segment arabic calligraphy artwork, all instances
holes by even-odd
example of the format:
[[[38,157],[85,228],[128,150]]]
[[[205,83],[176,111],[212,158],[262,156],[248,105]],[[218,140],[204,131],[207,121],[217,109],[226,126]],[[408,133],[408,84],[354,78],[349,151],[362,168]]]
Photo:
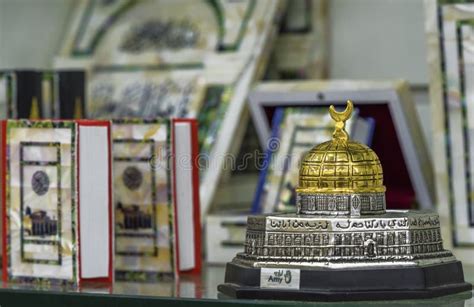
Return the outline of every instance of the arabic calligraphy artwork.
[[[128,61],[155,62],[157,53],[161,63],[177,62],[184,63],[204,61],[205,54],[215,52],[238,52],[241,45],[247,46],[253,44],[258,37],[259,30],[249,25],[249,20],[261,18],[257,1],[253,0],[237,1],[194,1],[184,0],[162,1],[144,1],[122,0],[103,6],[100,1],[90,0],[84,0],[79,3],[69,34],[70,39],[63,48],[63,53],[68,56],[76,57],[85,56],[96,56],[102,59],[103,63],[117,62],[125,57]],[[265,2],[261,7],[266,7],[269,3]],[[246,53],[244,48],[241,52]]]
[[[120,118],[168,116],[195,118],[199,120],[199,137],[202,156],[211,159],[216,163],[208,163],[201,169],[201,204],[204,213],[208,211],[214,197],[226,155],[232,151],[228,138],[241,138],[240,127],[245,127],[244,106],[252,81],[258,79],[267,65],[277,26],[287,2],[280,0],[199,1],[191,0],[137,1],[132,0],[78,0],[60,52],[54,64],[58,68],[82,67],[88,71],[88,115],[93,118]],[[189,77],[193,73],[199,80]]]
[[[136,53],[148,50],[175,49],[190,48],[196,46],[199,39],[199,33],[192,24],[185,20],[180,21],[164,22],[157,20],[147,20],[141,24],[137,25],[130,30],[124,38],[120,47],[122,51],[130,53]]]
[[[132,117],[141,118],[154,118],[159,117],[163,118],[176,117],[196,117],[200,110],[205,93],[205,84],[197,71],[173,72],[175,73],[152,72],[147,73],[122,71],[111,74],[107,72],[97,72],[90,81],[89,86],[90,98],[87,104],[93,118],[128,118]]]

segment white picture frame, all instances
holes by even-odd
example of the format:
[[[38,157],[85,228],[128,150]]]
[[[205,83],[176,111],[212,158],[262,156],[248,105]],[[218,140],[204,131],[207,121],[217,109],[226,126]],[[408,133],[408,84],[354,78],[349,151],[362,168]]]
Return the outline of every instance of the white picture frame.
[[[474,135],[472,131],[474,120],[471,107],[473,67],[472,40],[472,35],[474,28],[471,24],[474,20],[474,4],[470,3],[451,4],[433,0],[425,0],[425,30],[427,41],[427,55],[429,71],[429,86],[432,115],[433,148],[432,149],[434,176],[437,189],[437,207],[439,212],[445,248],[452,250],[456,257],[465,263],[474,264],[474,217],[474,208],[471,195],[474,191],[474,187],[471,178],[474,166],[473,162],[474,152],[471,146]]]
[[[417,200],[421,209],[434,209],[434,189],[431,160],[423,136],[408,83],[402,80],[390,81],[364,81],[332,80],[330,81],[304,81],[282,82],[264,82],[255,87],[249,96],[249,106],[262,148],[265,148],[271,133],[270,121],[266,114],[266,109],[281,106],[345,105],[348,99],[352,100],[356,106],[367,105],[386,104],[390,112],[411,182],[416,193]]]

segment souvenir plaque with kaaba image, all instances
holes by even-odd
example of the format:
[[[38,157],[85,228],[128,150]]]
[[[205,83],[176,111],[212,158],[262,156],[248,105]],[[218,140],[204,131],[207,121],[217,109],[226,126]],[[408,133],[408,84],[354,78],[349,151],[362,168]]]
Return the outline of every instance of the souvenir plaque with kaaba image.
[[[112,283],[112,219],[110,145],[110,121],[91,121],[9,120],[1,122],[2,157],[2,201],[4,205],[2,213],[3,232],[2,237],[3,282],[42,282],[53,285],[79,285],[91,282]]]
[[[115,267],[117,279],[151,279],[148,275],[173,273],[172,214],[170,175],[168,165],[155,165],[151,162],[154,156],[157,163],[167,163],[167,160],[157,157],[167,157],[169,132],[169,125],[165,122],[149,122],[115,121],[113,127],[114,178],[115,222]]]
[[[196,239],[200,237],[198,179],[198,170],[194,162],[197,158],[197,122],[191,119],[176,119],[172,120],[156,119],[147,120],[139,119],[122,119],[113,121],[113,152],[115,219],[115,271],[117,280],[138,280],[151,281],[163,277],[177,275],[180,271],[195,272],[200,271],[200,249]],[[185,240],[178,240],[182,236]]]
[[[350,118],[353,108],[352,102],[348,101],[344,112],[337,112],[332,105],[328,111],[336,123],[332,140],[317,145],[310,150],[301,162],[296,200],[296,214],[286,213],[249,217],[244,248],[226,267],[225,283],[218,286],[218,290],[226,296],[242,298],[305,300],[378,300],[427,298],[472,290],[472,285],[465,282],[462,265],[449,250],[443,248],[438,214],[426,211],[386,210],[385,191],[382,166],[375,152],[365,145],[349,140],[344,123]]]

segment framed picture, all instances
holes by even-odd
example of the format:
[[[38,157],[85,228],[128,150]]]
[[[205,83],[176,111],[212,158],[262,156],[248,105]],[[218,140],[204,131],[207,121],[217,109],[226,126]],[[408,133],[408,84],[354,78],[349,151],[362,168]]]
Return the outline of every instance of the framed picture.
[[[171,174],[167,159],[170,155],[170,125],[167,121],[133,122],[116,120],[113,125],[114,196],[115,208],[115,262],[116,278],[126,280],[141,275],[145,280],[153,275],[169,274],[172,276],[174,272],[173,234]]]
[[[443,234],[443,240],[447,248],[452,249],[456,256],[464,262],[474,263],[472,255],[474,251],[474,182],[472,178],[474,171],[474,135],[473,131],[474,119],[474,109],[470,100],[473,96],[474,64],[473,39],[474,31],[474,4],[454,1],[434,1],[425,1],[426,31],[428,46],[429,76],[433,129],[433,156],[435,180],[437,188],[437,204],[441,219]]]
[[[104,118],[107,113],[119,113],[121,117],[150,117],[175,115],[198,119],[201,154],[204,158],[201,169],[201,206],[203,219],[213,199],[218,183],[221,177],[226,155],[233,149],[232,144],[240,142],[241,135],[240,130],[246,122],[245,101],[253,81],[261,76],[268,60],[269,51],[277,30],[275,21],[280,15],[285,1],[259,0],[232,1],[226,0],[210,1],[176,0],[155,1],[107,0],[82,0],[77,3],[65,41],[56,62],[57,67],[85,67],[88,72],[89,84],[88,106],[92,113]],[[159,106],[152,111],[140,106],[141,101],[149,105],[150,98]],[[176,100],[179,106],[174,108]],[[129,108],[130,98],[133,103]]]
[[[277,109],[283,107],[301,107],[339,105],[344,105],[347,99],[351,99],[359,111],[359,117],[372,117],[375,121],[375,128],[371,147],[377,152],[384,169],[384,181],[387,188],[386,193],[388,208],[409,209],[415,206],[425,209],[434,208],[434,190],[431,160],[421,132],[420,125],[407,83],[403,81],[335,81],[264,82],[255,87],[249,97],[250,111],[259,136],[262,148],[266,149],[271,133],[271,122]]]
[[[36,129],[28,129],[28,122],[10,123],[10,129],[7,142],[9,147],[8,165],[11,173],[7,186],[7,190],[10,196],[6,209],[10,217],[7,225],[9,246],[7,251],[10,274],[10,278],[15,280],[48,278],[56,280],[75,282],[78,275],[77,253],[75,248],[65,248],[66,244],[76,245],[77,222],[76,217],[77,207],[76,188],[74,184],[76,168],[76,148],[74,143],[76,128],[73,122],[48,123],[44,125],[37,124]]]

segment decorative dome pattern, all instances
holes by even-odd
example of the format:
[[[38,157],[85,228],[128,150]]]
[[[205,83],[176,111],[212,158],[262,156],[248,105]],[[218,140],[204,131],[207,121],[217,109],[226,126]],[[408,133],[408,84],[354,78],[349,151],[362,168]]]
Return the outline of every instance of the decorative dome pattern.
[[[310,194],[319,193],[382,193],[386,191],[383,185],[383,172],[381,164],[375,152],[365,145],[352,141],[340,142],[336,140],[332,140],[316,146],[306,154],[301,164],[299,179],[298,193]]]
[[[385,213],[386,208],[385,197],[385,187],[383,183],[383,170],[379,159],[375,152],[365,145],[350,140],[344,128],[346,121],[350,118],[353,108],[352,102],[348,100],[346,109],[342,112],[337,112],[332,105],[329,110],[331,117],[336,121],[332,140],[323,143],[316,146],[307,153],[301,163],[299,177],[299,183],[297,189],[296,205],[298,214],[314,215],[349,216],[357,217],[363,215],[375,215]]]

